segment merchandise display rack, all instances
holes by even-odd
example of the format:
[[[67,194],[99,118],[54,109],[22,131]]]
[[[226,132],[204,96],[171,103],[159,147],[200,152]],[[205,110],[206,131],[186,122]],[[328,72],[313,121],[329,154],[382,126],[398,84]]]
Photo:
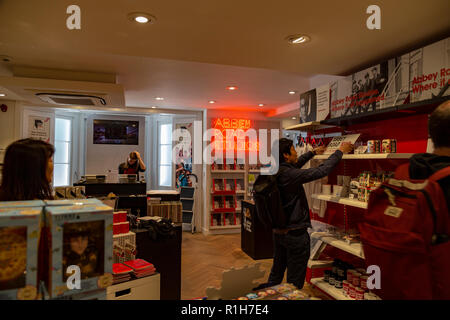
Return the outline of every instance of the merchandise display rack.
[[[211,201],[208,220],[210,233],[215,234],[240,232],[241,225],[240,220],[240,200],[245,199],[246,191],[246,185],[245,181],[246,177],[246,170],[241,168],[245,165],[241,165],[230,165],[234,167],[229,169],[230,164],[222,166],[227,169],[213,169],[214,167],[210,165],[211,182],[210,203]],[[223,207],[216,207],[215,200],[219,200],[223,205]],[[233,206],[227,206],[226,203],[230,201],[232,196]],[[237,182],[239,179],[241,182],[241,187],[238,191]],[[222,186],[216,186],[216,181],[222,181]],[[220,220],[220,225],[214,225],[215,220],[218,224]],[[230,184],[230,188],[226,187]]]
[[[298,125],[286,128],[286,130],[294,130],[307,131],[309,135],[314,130],[328,133],[334,130],[325,130],[319,125],[326,125],[335,126],[336,131],[343,130],[349,134],[356,133],[362,133],[361,139],[365,142],[371,139],[380,140],[391,137],[404,144],[396,148],[404,152],[397,153],[345,154],[342,158],[341,175],[354,177],[358,170],[385,170],[390,171],[409,159],[416,153],[424,152],[427,138],[426,133],[426,115],[432,112],[440,103],[447,101],[450,97],[440,97],[409,104],[401,105],[375,111],[370,113],[324,120],[320,122]],[[335,300],[355,300],[344,294],[343,290],[335,287],[326,282],[320,273],[324,269],[329,268],[333,265],[333,261],[321,259],[321,255],[328,246],[338,249],[343,255],[350,254],[347,259],[358,265],[358,259],[365,259],[362,242],[353,240],[345,240],[338,235],[326,232],[313,232],[310,237],[318,241],[311,251],[308,267],[310,273],[309,283]],[[358,222],[361,221],[368,207],[368,202],[326,194],[314,193],[311,198],[333,203],[329,207],[333,215],[338,214],[343,220],[343,225],[342,235],[352,235]],[[317,160],[326,160],[330,155],[319,155],[312,159]],[[406,128],[416,127],[414,134],[406,134]],[[342,254],[331,250],[333,256],[340,256]],[[323,220],[334,225],[332,218]],[[405,118],[400,123],[396,118]],[[315,160],[313,166],[319,164]],[[325,259],[330,259],[327,253]],[[371,124],[377,121],[376,125]],[[342,205],[340,207],[333,204]],[[315,272],[319,273],[314,276]]]
[[[242,200],[252,200],[252,196],[251,192],[253,183],[249,181],[250,175],[253,175],[255,179],[261,173],[260,169],[254,169],[247,163],[243,165],[244,169],[224,169],[216,170],[211,165],[209,169],[211,180],[211,191],[209,192],[210,200],[207,219],[209,226],[209,234],[240,233],[241,229],[241,219],[240,215],[242,210],[241,203]],[[225,199],[226,196],[233,196],[235,200],[235,206],[231,208],[216,208],[214,202],[214,197],[222,197]],[[215,180],[235,180],[235,186],[233,190],[216,190],[215,185]],[[236,225],[231,225],[227,224],[226,217],[222,215],[232,212],[235,216]],[[222,216],[221,220],[223,225],[212,225],[212,222],[215,216],[221,214]],[[240,179],[242,184],[240,189],[237,188],[237,182]]]

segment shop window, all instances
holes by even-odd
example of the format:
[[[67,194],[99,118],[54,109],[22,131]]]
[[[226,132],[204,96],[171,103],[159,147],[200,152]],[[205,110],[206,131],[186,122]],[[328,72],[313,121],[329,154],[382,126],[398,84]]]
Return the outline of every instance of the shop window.
[[[72,120],[68,118],[55,118],[55,143],[54,166],[54,174],[53,183],[55,187],[62,186],[71,186],[71,161],[72,139]]]
[[[172,123],[159,123],[159,149],[159,157],[158,161],[159,165],[159,187],[172,187]]]

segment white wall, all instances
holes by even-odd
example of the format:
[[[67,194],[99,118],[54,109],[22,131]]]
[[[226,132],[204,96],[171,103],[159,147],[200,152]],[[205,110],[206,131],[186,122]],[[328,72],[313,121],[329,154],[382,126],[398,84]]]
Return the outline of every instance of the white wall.
[[[16,124],[15,121],[15,108],[16,102],[11,100],[0,100],[0,105],[4,104],[8,107],[6,112],[0,112],[0,149],[4,149],[11,143],[16,140],[15,131]]]
[[[319,74],[310,78],[309,83],[310,81],[310,90],[321,86],[338,80],[345,77],[341,76],[339,76],[323,74]]]
[[[134,151],[138,151],[147,167],[150,166],[146,158],[145,145],[145,117],[112,116],[91,114],[86,117],[86,151],[85,174],[105,174],[109,170],[117,170],[120,163],[125,162],[130,152]],[[93,144],[93,119],[114,120],[139,121],[139,145],[129,145]]]

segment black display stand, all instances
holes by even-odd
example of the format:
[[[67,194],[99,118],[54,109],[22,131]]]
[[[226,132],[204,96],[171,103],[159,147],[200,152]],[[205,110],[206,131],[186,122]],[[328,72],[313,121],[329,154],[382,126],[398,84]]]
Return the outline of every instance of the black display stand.
[[[265,227],[258,218],[255,206],[252,202],[246,201],[242,201],[241,230],[241,249],[248,255],[255,260],[273,258],[273,247],[272,230]]]
[[[153,264],[161,276],[160,291],[160,300],[181,300],[181,256],[182,234],[182,225],[178,223],[175,227],[176,235],[174,238],[161,240],[154,240],[150,238],[149,233],[146,229],[132,229],[131,231],[136,233],[137,259],[143,259]]]

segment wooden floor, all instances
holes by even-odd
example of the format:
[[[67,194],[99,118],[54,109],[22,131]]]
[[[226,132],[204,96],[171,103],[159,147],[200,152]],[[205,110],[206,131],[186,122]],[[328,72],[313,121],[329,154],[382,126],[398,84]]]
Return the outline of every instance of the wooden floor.
[[[218,235],[212,235],[206,236],[201,233],[192,234],[189,232],[183,232],[182,239],[182,271],[181,300],[192,299],[205,296],[206,287],[220,287],[222,279],[222,272],[232,267],[239,268],[248,265],[252,265],[257,263],[261,264],[260,269],[266,271],[265,276],[255,281],[258,283],[266,282],[272,265],[272,259],[254,260],[243,252],[240,247],[240,234]],[[327,298],[315,290],[313,291],[306,283],[304,289],[311,295],[323,298]]]

